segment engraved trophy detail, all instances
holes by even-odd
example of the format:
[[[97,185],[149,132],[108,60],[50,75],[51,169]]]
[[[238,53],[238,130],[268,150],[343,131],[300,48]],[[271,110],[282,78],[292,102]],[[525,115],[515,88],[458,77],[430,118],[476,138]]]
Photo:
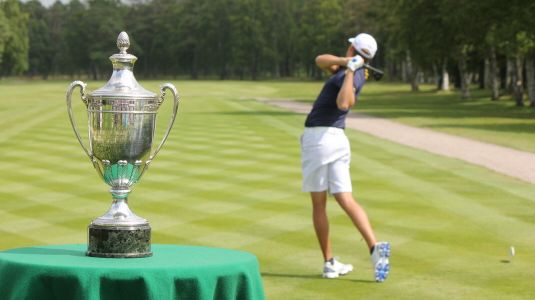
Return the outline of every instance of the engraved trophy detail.
[[[120,52],[110,57],[113,67],[113,72],[108,82],[102,87],[90,93],[86,93],[86,83],[79,81],[72,82],[67,90],[66,99],[69,117],[75,134],[83,149],[90,159],[101,178],[109,185],[113,201],[111,207],[104,215],[93,220],[88,228],[88,256],[107,257],[146,257],[152,255],[150,244],[151,230],[147,220],[136,215],[129,209],[127,198],[132,186],[139,180],[167,139],[176,117],[179,104],[179,97],[176,89],[170,82],[161,86],[159,96],[140,86],[133,74],[133,68],[137,57],[126,52],[130,45],[129,38],[125,31],[118,35],[117,44]],[[153,143],[158,109],[164,100],[166,89],[173,93],[174,103],[171,118],[162,140],[155,148]],[[80,87],[81,99],[87,108],[89,144],[86,148],[77,128],[72,109],[72,94],[76,87]]]

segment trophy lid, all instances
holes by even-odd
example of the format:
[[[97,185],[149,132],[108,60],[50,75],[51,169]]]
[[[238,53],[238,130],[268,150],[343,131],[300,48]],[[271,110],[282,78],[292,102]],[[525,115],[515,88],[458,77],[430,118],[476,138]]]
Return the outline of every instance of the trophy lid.
[[[111,56],[109,58],[113,66],[113,72],[109,80],[106,85],[92,92],[90,96],[97,97],[104,97],[137,98],[155,98],[156,94],[144,89],[137,81],[134,76],[133,71],[134,64],[137,59],[137,57],[126,52],[130,45],[129,37],[126,32],[122,31],[117,38],[117,46],[120,52]]]

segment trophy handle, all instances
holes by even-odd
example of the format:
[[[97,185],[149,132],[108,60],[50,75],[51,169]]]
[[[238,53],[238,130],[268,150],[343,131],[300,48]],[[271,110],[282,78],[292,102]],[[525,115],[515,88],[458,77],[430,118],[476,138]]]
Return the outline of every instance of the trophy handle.
[[[163,145],[167,139],[168,136],[173,125],[178,111],[179,101],[179,96],[175,86],[170,83],[164,83],[160,88],[160,95],[158,101],[158,107],[162,104],[165,98],[165,90],[167,89],[171,91],[173,95],[174,101],[173,112],[166,131],[164,135],[162,140],[154,152],[149,156],[149,161],[152,161]]]
[[[75,120],[73,116],[71,99],[72,93],[77,86],[80,86],[81,99],[87,108],[88,102],[87,104],[87,99],[85,93],[86,84],[81,81],[73,81],[70,85],[67,91],[66,96],[66,104],[67,102],[68,113],[72,127],[79,142],[86,154],[87,154],[90,159],[92,156],[90,152],[84,145],[82,141],[81,137],[77,129]]]

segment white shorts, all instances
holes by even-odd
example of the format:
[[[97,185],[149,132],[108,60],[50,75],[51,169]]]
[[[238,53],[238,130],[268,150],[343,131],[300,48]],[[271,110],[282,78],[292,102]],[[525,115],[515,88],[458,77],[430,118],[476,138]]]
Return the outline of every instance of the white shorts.
[[[304,192],[319,192],[328,190],[331,194],[343,192],[352,192],[352,187],[349,168],[350,168],[350,145],[343,129],[332,127],[306,127],[301,139],[301,150],[303,181],[302,188]]]

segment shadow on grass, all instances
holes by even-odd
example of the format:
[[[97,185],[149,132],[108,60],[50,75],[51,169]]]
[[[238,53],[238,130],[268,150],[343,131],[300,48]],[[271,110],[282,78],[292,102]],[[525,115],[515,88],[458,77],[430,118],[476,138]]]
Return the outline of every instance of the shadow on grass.
[[[281,116],[300,115],[300,113],[297,113],[289,111],[270,111],[256,110],[254,111],[236,111],[216,112],[217,111],[212,112],[208,111],[209,112],[193,112],[189,114],[207,114],[228,115],[262,115]]]
[[[453,119],[472,118],[503,118],[526,119],[532,120],[535,116],[535,110],[529,107],[516,107],[512,100],[492,101],[487,96],[485,91],[473,90],[473,98],[462,100],[457,93],[443,93],[435,91],[408,92],[400,91],[375,91],[363,96],[364,101],[358,104],[355,109],[370,114],[391,119],[408,117],[429,118],[449,118]]]
[[[535,124],[526,124],[506,123],[501,124],[482,124],[484,125],[476,124],[432,124],[425,127],[432,128],[462,128],[479,130],[507,132],[522,133],[531,133],[535,132]]]
[[[311,104],[317,99],[313,98],[315,99],[309,98],[311,99],[293,99],[293,101],[301,103],[309,103]]]
[[[417,92],[405,91],[389,91],[375,90],[361,96],[364,101],[358,101],[352,111],[359,112],[389,119],[406,118],[416,118],[445,119],[449,118],[453,120],[459,119],[482,118],[507,118],[528,120],[529,121],[535,119],[535,109],[528,107],[516,107],[513,101],[501,100],[503,101],[490,101],[485,91],[474,90],[472,99],[461,100],[457,92],[445,93],[438,92],[435,90],[429,90]],[[312,104],[315,99],[292,99],[296,102]]]
[[[296,274],[274,273],[265,272],[261,273],[262,277],[266,277],[287,278],[300,279],[319,280],[327,280],[318,275],[308,275]],[[345,277],[340,277],[336,279],[339,280],[348,281],[352,282],[369,283],[375,283],[375,281],[371,280],[348,279],[343,278]]]

